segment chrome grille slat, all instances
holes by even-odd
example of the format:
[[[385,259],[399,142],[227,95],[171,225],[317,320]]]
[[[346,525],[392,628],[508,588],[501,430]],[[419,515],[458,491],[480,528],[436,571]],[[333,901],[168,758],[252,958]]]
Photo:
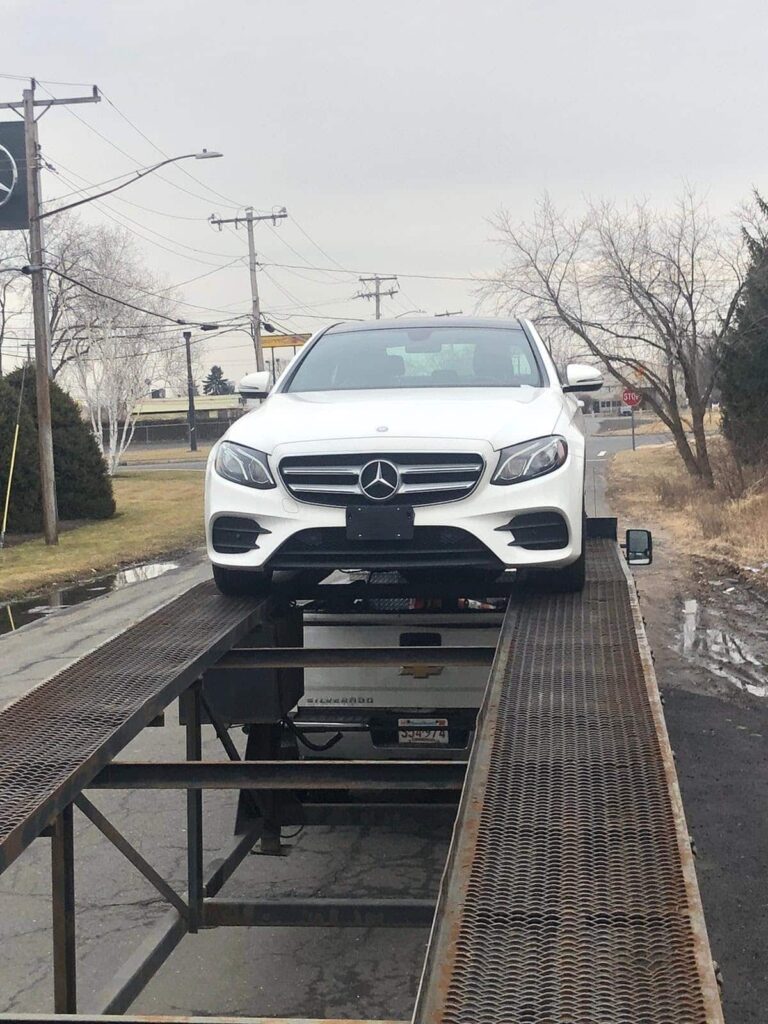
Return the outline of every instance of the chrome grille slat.
[[[397,470],[400,480],[399,488],[387,501],[395,503],[405,497],[413,506],[449,502],[465,498],[478,484],[485,467],[484,459],[478,452],[370,452],[358,453],[286,456],[280,461],[279,472],[283,483],[293,497],[310,503],[341,507],[372,501],[359,485],[359,473],[368,463],[380,460],[391,463]]]
[[[294,484],[291,489],[295,493],[331,493],[354,494],[360,495],[362,493],[358,484],[305,484]]]
[[[313,475],[336,475],[353,474],[357,476],[360,467],[350,466],[326,467],[309,467],[293,466],[283,470],[284,476]]]
[[[424,492],[451,491],[461,489],[469,489],[475,486],[476,481],[472,480],[467,482],[450,482],[452,483],[440,482],[436,483],[402,484],[399,490],[398,494],[406,494],[416,492]]]
[[[402,475],[421,474],[426,474],[438,472],[443,473],[475,473],[481,471],[482,467],[482,463],[475,465],[470,465],[452,466],[450,465],[440,466],[438,471],[435,467],[419,467],[397,464]]]

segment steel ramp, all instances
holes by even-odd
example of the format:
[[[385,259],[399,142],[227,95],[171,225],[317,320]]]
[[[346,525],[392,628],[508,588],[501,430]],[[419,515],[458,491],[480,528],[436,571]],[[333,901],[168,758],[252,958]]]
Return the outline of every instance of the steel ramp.
[[[509,606],[482,711],[443,882],[414,1019],[419,1024],[722,1024],[722,1016],[679,790],[634,587],[614,540],[589,541],[588,582],[583,594],[534,596]]]
[[[90,782],[104,765],[210,666],[261,619],[263,603],[250,598],[227,598],[218,593],[212,580],[197,585],[4,708],[0,717],[0,871],[5,869],[69,802]]]

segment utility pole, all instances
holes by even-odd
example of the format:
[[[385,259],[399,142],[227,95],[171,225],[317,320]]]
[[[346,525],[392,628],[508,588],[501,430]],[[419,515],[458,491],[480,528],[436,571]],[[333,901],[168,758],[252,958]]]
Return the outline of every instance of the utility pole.
[[[35,343],[35,366],[39,461],[43,528],[46,544],[58,545],[58,517],[54,469],[50,396],[50,381],[52,373],[47,294],[43,255],[42,204],[40,185],[40,155],[35,107],[43,107],[42,115],[50,106],[84,103],[99,102],[101,98],[95,85],[91,96],[35,100],[35,79],[25,91],[21,102],[0,103],[0,109],[11,109],[24,119],[25,127],[25,148],[30,244],[30,266],[32,290]]]
[[[195,386],[192,371],[191,346],[191,331],[183,331],[186,351],[187,379],[188,397],[188,417],[190,450],[194,452],[198,450],[197,445],[196,430],[195,391]]]
[[[397,283],[397,277],[393,275],[391,276],[381,276],[377,274],[370,277],[359,277],[360,284],[373,284],[373,291],[359,292],[354,298],[375,299],[375,317],[377,320],[381,318],[381,296],[394,296],[400,289],[392,286],[389,290],[381,291],[381,284],[390,281]]]
[[[252,301],[251,319],[252,323],[252,335],[255,351],[257,370],[262,372],[265,368],[261,334],[261,320],[260,303],[258,291],[257,270],[254,231],[254,223],[260,221],[271,221],[275,226],[279,220],[287,218],[288,214],[284,207],[269,214],[259,215],[255,214],[252,206],[245,209],[245,216],[225,219],[213,215],[208,219],[221,230],[222,225],[234,224],[237,229],[242,222],[246,224],[248,240],[250,281]]]

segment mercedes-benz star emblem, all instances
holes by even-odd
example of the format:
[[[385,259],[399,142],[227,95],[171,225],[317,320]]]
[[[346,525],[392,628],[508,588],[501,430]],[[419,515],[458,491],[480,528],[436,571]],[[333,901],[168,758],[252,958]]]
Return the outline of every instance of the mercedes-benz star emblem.
[[[366,464],[361,470],[359,476],[359,482],[362,492],[371,499],[377,501],[383,501],[393,496],[400,487],[400,474],[396,466],[387,461],[375,460]]]
[[[16,163],[11,153],[4,146],[0,145],[0,207],[6,204],[11,198],[18,180],[18,172]]]

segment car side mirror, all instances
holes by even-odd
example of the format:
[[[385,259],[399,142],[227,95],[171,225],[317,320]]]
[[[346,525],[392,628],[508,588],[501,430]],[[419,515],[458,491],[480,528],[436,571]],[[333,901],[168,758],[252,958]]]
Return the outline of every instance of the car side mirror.
[[[625,555],[627,562],[631,565],[648,565],[652,563],[653,557],[653,547],[651,531],[643,529],[631,529],[626,531]]]
[[[561,389],[565,392],[586,392],[599,390],[603,385],[603,378],[601,372],[590,365],[573,363],[566,366],[566,382]]]
[[[251,399],[266,398],[270,390],[270,372],[265,370],[253,372],[246,375],[240,380],[237,389],[240,395],[247,399]]]

